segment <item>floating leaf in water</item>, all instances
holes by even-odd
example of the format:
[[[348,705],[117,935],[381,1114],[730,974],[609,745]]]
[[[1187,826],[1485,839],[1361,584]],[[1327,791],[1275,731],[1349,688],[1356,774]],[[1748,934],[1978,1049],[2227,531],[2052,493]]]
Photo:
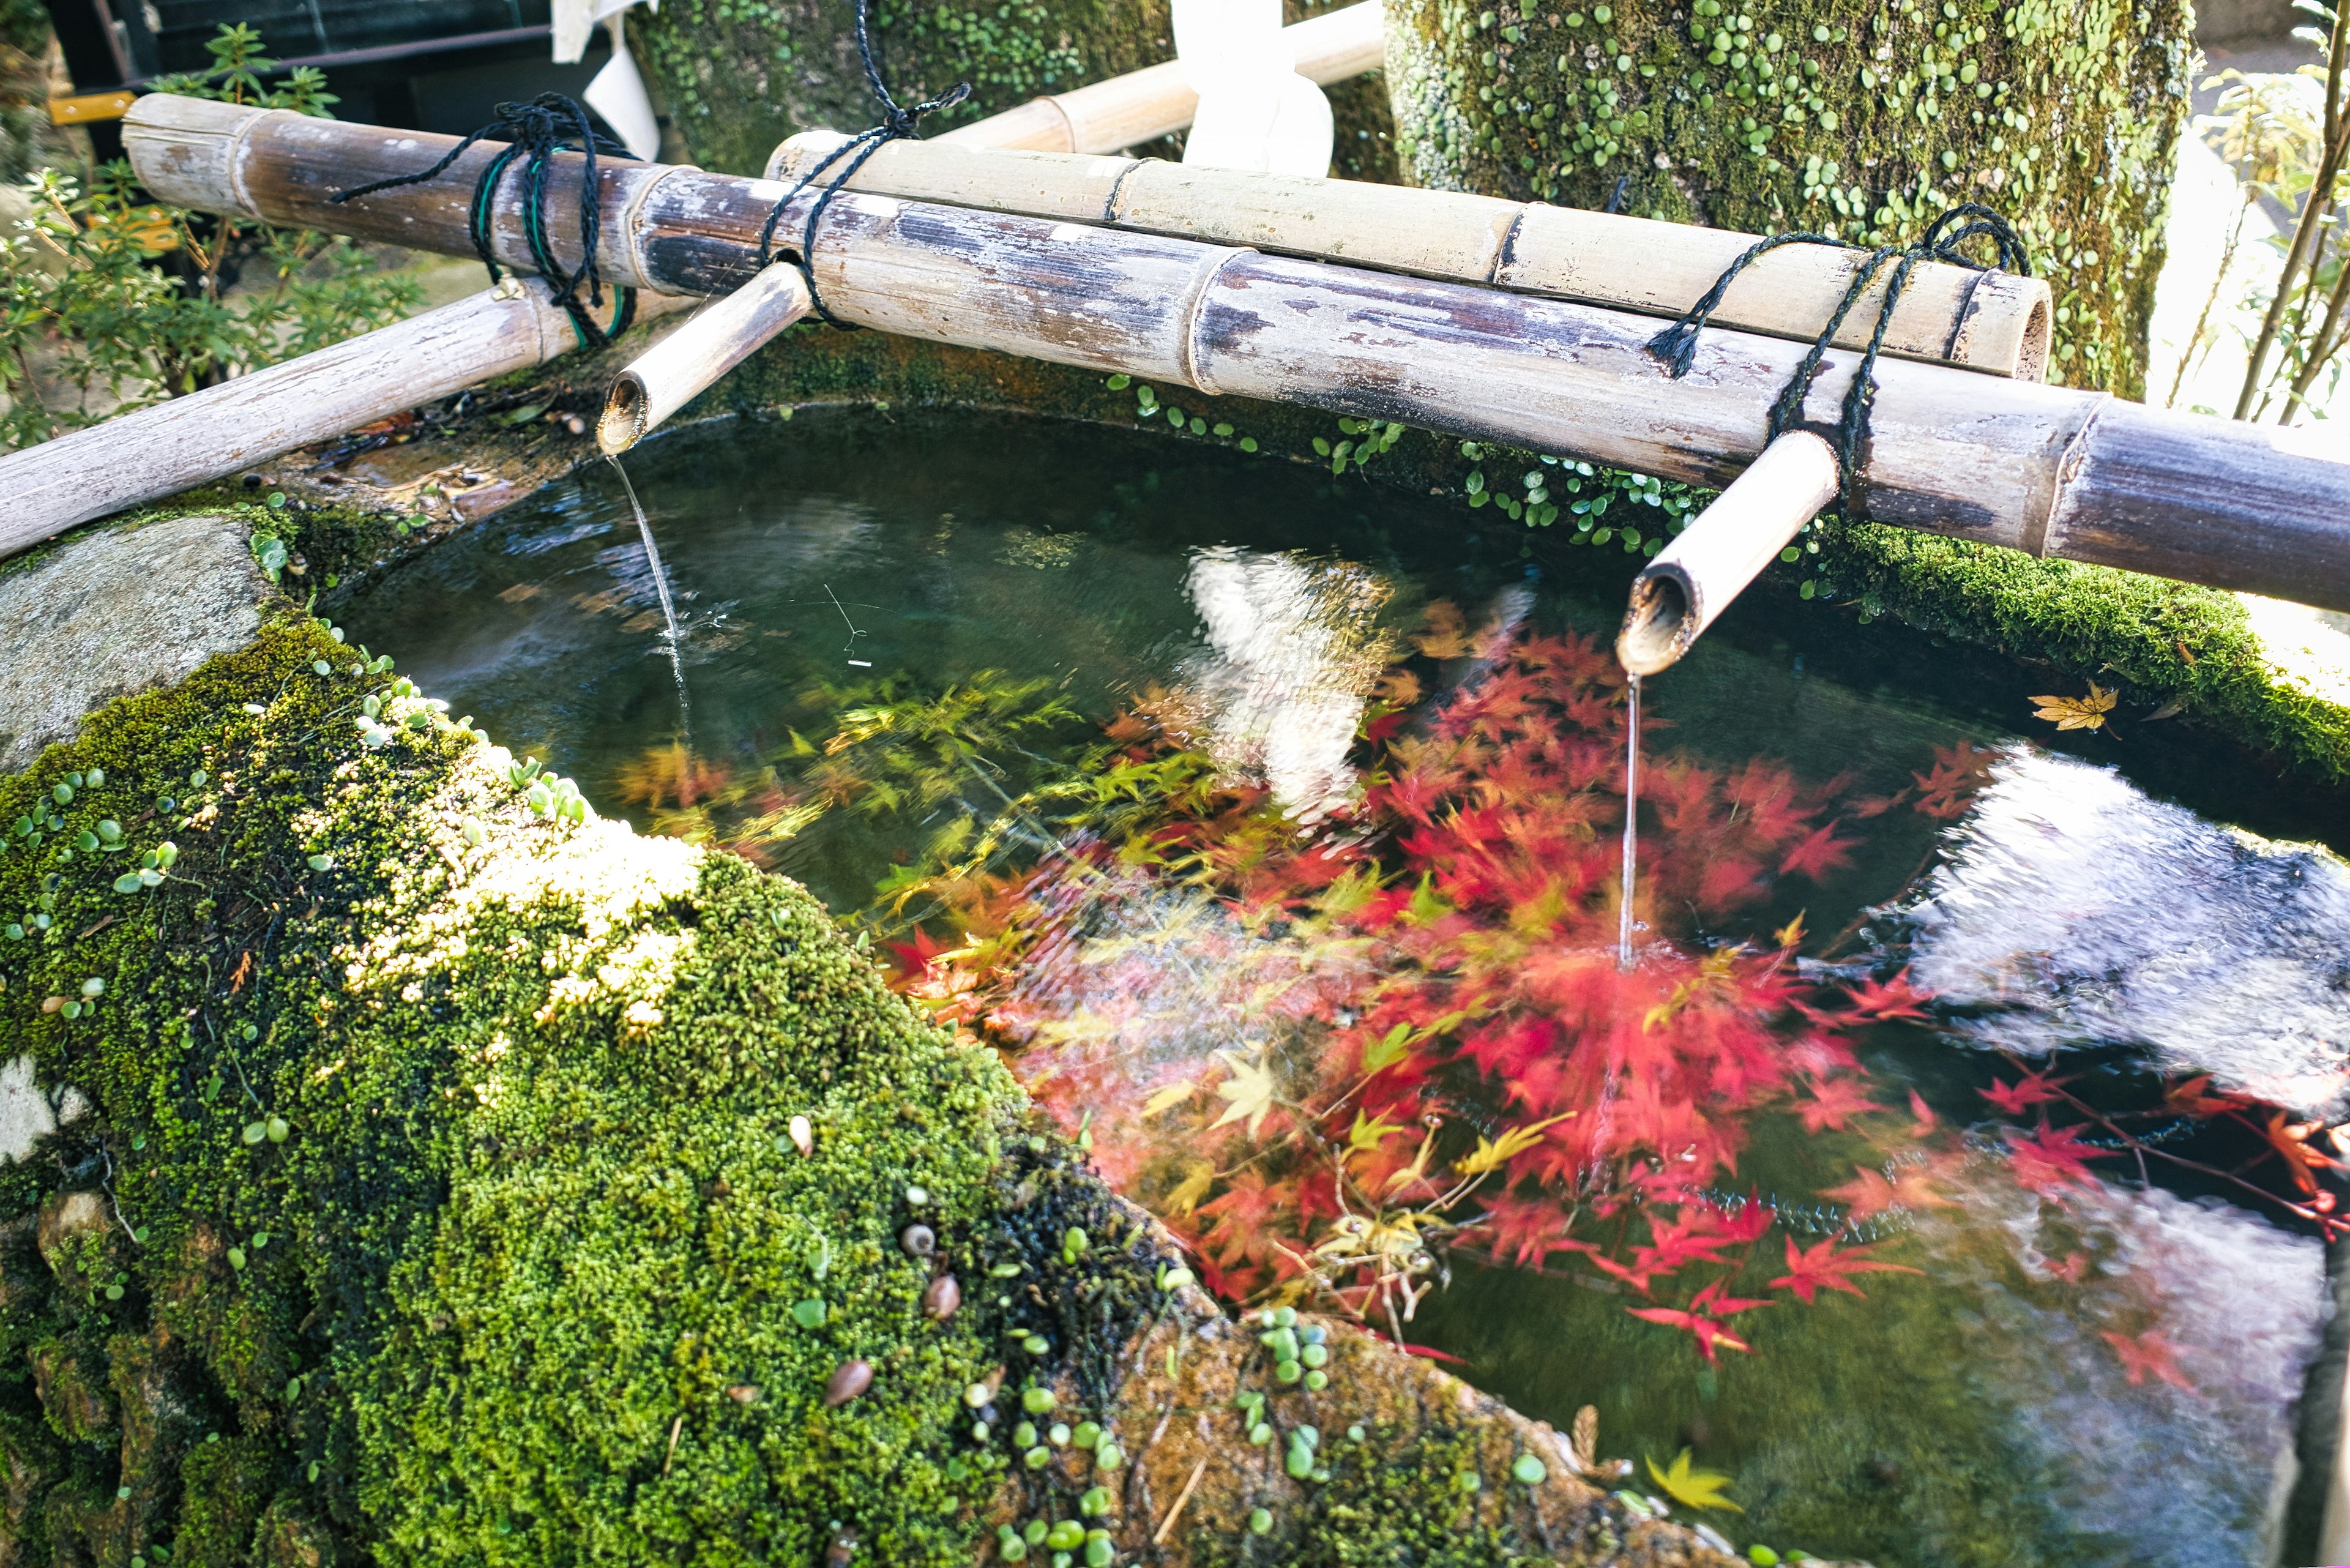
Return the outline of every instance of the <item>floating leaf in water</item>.
[[[1881,1262],[1863,1255],[1868,1249],[1851,1245],[1839,1251],[1833,1237],[1807,1249],[1799,1247],[1792,1237],[1785,1239],[1788,1274],[1769,1281],[1769,1288],[1788,1288],[1806,1304],[1813,1303],[1819,1289],[1831,1289],[1864,1297],[1865,1293],[1849,1281],[1852,1274],[1874,1272],[1923,1272],[1916,1268]]]
[[[1497,1140],[1488,1140],[1481,1137],[1476,1149],[1458,1161],[1455,1168],[1461,1175],[1479,1175],[1496,1168],[1538,1143],[1544,1129],[1576,1114],[1571,1110],[1535,1123],[1509,1129]]]
[[[2091,680],[2087,696],[2074,698],[2057,695],[2033,696],[2030,701],[2040,705],[2034,711],[2034,717],[2057,723],[2058,730],[2094,730],[2105,727],[2107,715],[2117,701],[2118,690],[2106,691]]]
[[[1261,1051],[1254,1058],[1243,1057],[1238,1053],[1224,1051],[1216,1054],[1231,1068],[1231,1076],[1216,1086],[1215,1093],[1229,1103],[1224,1114],[1211,1126],[1217,1128],[1244,1119],[1249,1137],[1255,1137],[1274,1105],[1275,1088],[1269,1067],[1264,1066]]]
[[[2176,1363],[2173,1349],[2158,1331],[2151,1330],[2134,1337],[2116,1332],[2102,1332],[2099,1336],[2112,1346],[2121,1360],[2127,1383],[2140,1385],[2148,1375],[2191,1394],[2196,1387]]]
[[[1142,1113],[1145,1116],[1156,1116],[1191,1098],[1196,1092],[1196,1083],[1189,1078],[1164,1087],[1154,1093],[1145,1104]]]
[[[1660,1469],[1650,1457],[1645,1463],[1654,1481],[1674,1500],[1690,1508],[1743,1511],[1741,1506],[1720,1494],[1733,1478],[1726,1474],[1691,1468],[1691,1450],[1685,1449],[1679,1453],[1669,1468]]]

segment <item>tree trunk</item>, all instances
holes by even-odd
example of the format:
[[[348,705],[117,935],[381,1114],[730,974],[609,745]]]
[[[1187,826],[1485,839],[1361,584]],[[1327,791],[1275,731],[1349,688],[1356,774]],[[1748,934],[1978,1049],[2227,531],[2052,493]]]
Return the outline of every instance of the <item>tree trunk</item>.
[[[639,59],[695,161],[714,171],[755,174],[777,141],[806,129],[863,130],[879,118],[856,51],[853,0],[779,0],[768,5],[717,0],[671,0],[657,16],[632,13]],[[925,127],[933,132],[1174,57],[1167,0],[1016,0],[1007,7],[881,0],[873,10],[882,75],[900,104],[917,102],[968,81],[973,91],[966,103],[929,118]],[[1338,132],[1333,171],[1346,178],[1394,180],[1387,97],[1373,78],[1328,88]],[[1300,21],[1344,1],[1287,0],[1288,20]],[[1159,155],[1180,155],[1179,137],[1149,149]]]
[[[2057,330],[2049,379],[2139,396],[2174,151],[2188,106],[2192,24],[2183,1],[1895,0],[1388,0],[1388,65],[1399,160],[1408,181],[1430,186],[1600,208],[1621,188],[1621,211],[1762,233],[1807,229],[1868,244],[1909,242],[1953,204],[1981,201],[2009,217],[2057,296]]]

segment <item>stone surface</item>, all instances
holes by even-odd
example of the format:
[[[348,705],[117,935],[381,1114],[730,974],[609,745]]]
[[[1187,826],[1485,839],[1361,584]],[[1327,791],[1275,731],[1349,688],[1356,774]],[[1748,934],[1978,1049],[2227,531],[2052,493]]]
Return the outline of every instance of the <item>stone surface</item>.
[[[253,561],[243,525],[222,516],[189,516],[75,536],[29,566],[0,577],[0,644],[10,655],[0,666],[0,773],[24,768],[47,744],[72,736],[83,715],[106,701],[179,680],[213,654],[244,647],[254,638],[267,586]]]

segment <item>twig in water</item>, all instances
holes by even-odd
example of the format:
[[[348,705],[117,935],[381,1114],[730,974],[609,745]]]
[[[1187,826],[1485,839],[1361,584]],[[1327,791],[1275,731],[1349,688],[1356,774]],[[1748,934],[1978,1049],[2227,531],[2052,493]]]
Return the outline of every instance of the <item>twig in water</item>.
[[[1179,1516],[1201,1481],[1208,1464],[1208,1456],[1202,1455],[1196,1464],[1185,1484],[1152,1537],[1152,1545],[1160,1545],[1166,1542]]]

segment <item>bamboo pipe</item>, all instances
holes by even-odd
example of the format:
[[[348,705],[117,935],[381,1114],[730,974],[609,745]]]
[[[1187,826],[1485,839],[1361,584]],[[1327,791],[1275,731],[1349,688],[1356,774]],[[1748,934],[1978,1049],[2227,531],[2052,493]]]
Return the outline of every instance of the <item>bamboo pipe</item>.
[[[1521,446],[1710,486],[1727,485],[1765,445],[1768,410],[1805,353],[1799,344],[1744,332],[1707,331],[1688,377],[1673,381],[1646,349],[1655,319],[1586,305],[1071,223],[847,193],[834,198],[813,251],[817,286],[836,317],[871,327],[1222,394],[1286,402]],[[2097,394],[1891,359],[1880,363],[1870,448],[1858,478],[1864,504],[1879,521],[1968,540],[2350,610],[2350,458],[2301,449],[2309,433],[2147,409]],[[467,219],[476,176],[496,151],[476,146],[434,180],[332,207],[330,192],[428,165],[452,139],[151,94],[126,119],[126,144],[140,179],[159,200],[460,254],[472,253]],[[724,293],[756,272],[758,234],[784,186],[684,168],[598,163],[604,276],[671,293]],[[1835,350],[1810,388],[1797,428],[1833,430],[1857,357]],[[564,265],[577,228],[576,166],[565,153],[546,181],[547,225]],[[506,182],[490,213],[494,249],[504,261],[527,260],[515,182]],[[796,236],[810,198],[804,196],[777,232]]]
[[[795,266],[775,264],[738,288],[711,304],[625,369],[611,387],[597,429],[599,447],[608,456],[623,452],[775,336],[807,314],[812,304],[804,278]]]
[[[1169,61],[1061,94],[1041,97],[1017,108],[942,133],[932,140],[972,149],[999,148],[1067,153],[1111,153],[1190,127],[1199,101],[1180,62]],[[1383,67],[1384,28],[1378,0],[1365,0],[1283,29],[1283,38],[1293,47],[1295,72],[1327,86]]]
[[[9,503],[0,514],[0,556],[22,550],[75,524],[183,491],[515,370],[533,368],[579,345],[577,330],[540,281],[511,279],[493,289],[298,358],[0,457],[0,493]],[[639,295],[639,317],[663,313],[691,300]]]
[[[1618,661],[1628,673],[1642,676],[1658,673],[1677,662],[1720,614],[1837,493],[1840,470],[1835,452],[1825,440],[1807,431],[1794,431],[1777,438],[1717,499],[1638,574],[1631,587],[1629,607],[1616,646]]]
[[[939,141],[892,140],[865,162],[847,188],[911,199],[1169,234],[1537,294],[1669,317],[1683,315],[1756,239],[1746,234],[1461,193],[1190,166],[1155,160],[974,150]],[[2045,281],[1926,263],[1912,269],[1887,328],[1886,353],[2036,381],[2043,379],[2054,306]],[[1867,253],[1801,244],[1759,256],[1731,285],[1711,324],[1812,342],[1834,314]],[[797,181],[847,138],[821,130],[795,136],[777,147],[764,171],[769,180]],[[1847,315],[1836,345],[1863,348],[1875,327],[1890,267]]]

